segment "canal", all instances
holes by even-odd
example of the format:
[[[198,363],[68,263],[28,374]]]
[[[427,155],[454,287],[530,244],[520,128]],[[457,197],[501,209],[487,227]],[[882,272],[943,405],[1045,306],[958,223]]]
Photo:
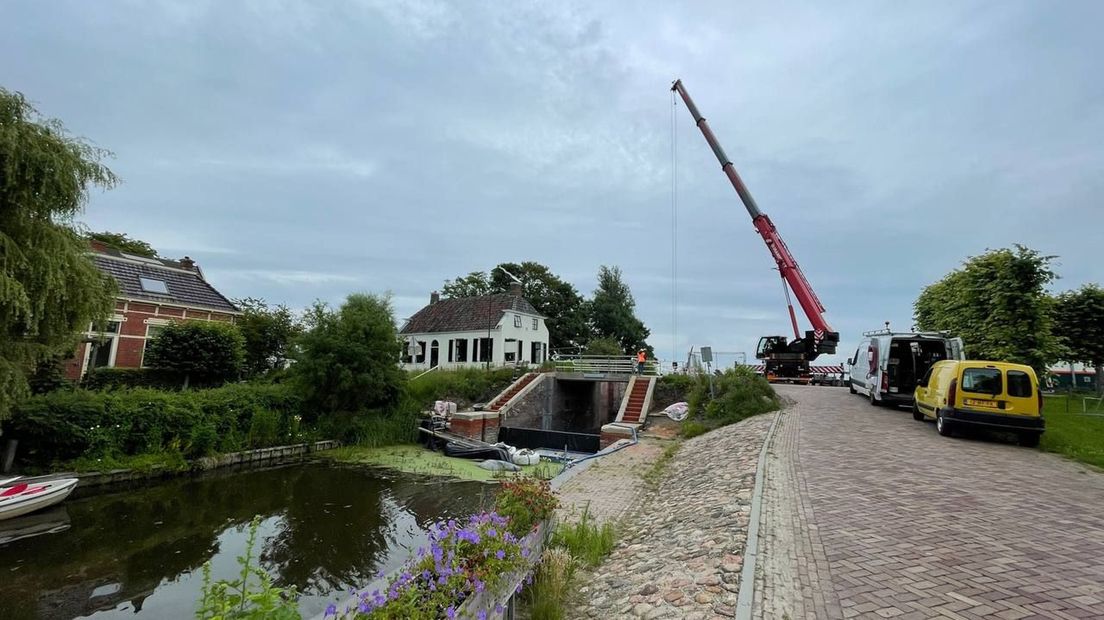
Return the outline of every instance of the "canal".
[[[306,618],[323,611],[328,603],[346,597],[350,588],[362,588],[376,581],[379,573],[390,573],[425,541],[424,529],[439,519],[465,516],[491,504],[495,487],[481,483],[441,481],[370,468],[339,466],[311,462],[291,466],[164,481],[139,488],[81,497],[79,493],[53,509],[0,523],[0,619],[144,618],[172,620],[193,618],[202,583],[202,565],[210,560],[215,579],[235,577],[239,569],[235,558],[245,552],[249,523],[255,514],[261,517],[257,549],[261,564],[280,586],[295,586],[302,594],[300,608]]]

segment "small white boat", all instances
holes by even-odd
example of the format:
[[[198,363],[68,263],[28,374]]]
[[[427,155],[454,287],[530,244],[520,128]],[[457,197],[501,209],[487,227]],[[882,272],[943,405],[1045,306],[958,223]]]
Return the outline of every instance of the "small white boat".
[[[10,486],[0,488],[0,520],[21,516],[61,502],[73,491],[79,481],[74,478],[66,478],[41,481],[24,482]]]
[[[3,479],[0,479],[0,488],[8,486],[12,483],[21,478],[21,476],[15,476],[15,477]]]

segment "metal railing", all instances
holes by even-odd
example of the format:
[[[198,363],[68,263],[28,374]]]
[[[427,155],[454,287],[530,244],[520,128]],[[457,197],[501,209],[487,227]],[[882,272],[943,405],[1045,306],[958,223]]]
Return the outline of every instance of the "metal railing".
[[[636,372],[636,360],[634,356],[597,356],[575,355],[567,356],[559,355],[554,360],[556,372],[564,372],[590,374],[632,374]],[[642,374],[652,376],[659,375],[658,360],[650,359],[645,362]]]

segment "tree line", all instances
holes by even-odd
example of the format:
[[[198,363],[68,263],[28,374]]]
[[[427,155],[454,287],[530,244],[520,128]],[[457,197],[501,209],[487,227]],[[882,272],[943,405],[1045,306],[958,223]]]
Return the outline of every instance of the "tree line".
[[[1056,257],[1019,245],[1010,248],[995,249],[965,260],[961,267],[923,289],[914,306],[916,327],[922,330],[947,331],[964,338],[968,358],[1010,361],[1031,365],[1042,378],[1048,367],[1059,361],[1083,363],[1096,369],[1097,389],[1104,391],[1104,289],[1093,283],[1053,295],[1046,288],[1059,277],[1052,266]]]

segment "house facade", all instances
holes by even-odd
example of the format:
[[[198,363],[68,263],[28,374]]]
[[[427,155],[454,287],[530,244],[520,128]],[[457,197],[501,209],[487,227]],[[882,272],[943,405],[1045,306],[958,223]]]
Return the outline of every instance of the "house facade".
[[[231,302],[206,281],[199,266],[187,256],[179,261],[149,258],[127,254],[98,242],[91,242],[91,259],[98,268],[116,281],[118,290],[114,312],[103,332],[92,331],[92,326],[85,332],[74,356],[65,363],[65,375],[72,380],[78,380],[90,370],[101,367],[142,368],[146,344],[165,325],[173,321],[194,320],[233,322],[241,313]]]
[[[402,361],[405,368],[426,370],[437,367],[450,368],[541,364],[547,359],[549,334],[545,319],[521,294],[521,285],[513,285],[509,293],[462,298],[441,299],[437,292],[431,295],[429,304],[410,317],[399,331],[406,345]]]

